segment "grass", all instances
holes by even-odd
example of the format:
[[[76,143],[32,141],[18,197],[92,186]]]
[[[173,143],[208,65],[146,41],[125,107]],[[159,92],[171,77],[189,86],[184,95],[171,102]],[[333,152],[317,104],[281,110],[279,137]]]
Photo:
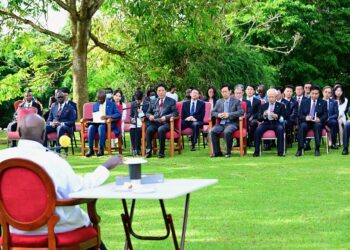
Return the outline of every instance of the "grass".
[[[208,150],[202,148],[198,151],[190,152],[187,145],[182,155],[163,159],[151,158],[143,168],[144,173],[164,173],[166,178],[216,178],[220,180],[217,185],[195,192],[191,196],[187,236],[185,245],[187,249],[350,249],[350,157],[340,155],[341,150],[332,150],[328,156],[323,149],[321,157],[314,157],[310,151],[300,158],[294,157],[295,147],[289,150],[285,158],[276,157],[275,151],[265,152],[261,158],[253,158],[250,151],[247,156],[240,158],[236,152],[231,159],[219,158],[212,159],[208,157]],[[97,210],[102,219],[101,226],[103,240],[109,249],[123,249],[124,241],[123,227],[120,218],[122,208],[120,200],[99,200]],[[164,233],[164,226],[161,219],[159,207],[157,201],[138,201],[133,225],[136,232],[148,235]],[[103,163],[108,157],[87,159],[80,157],[77,152],[76,156],[69,156],[68,160],[78,174],[82,174],[92,171],[99,163]],[[167,212],[172,214],[179,237],[181,232],[184,197],[165,202]],[[133,239],[134,249],[174,249],[170,238],[164,242],[141,241]],[[113,182],[116,176],[127,174],[127,167],[122,166],[112,171],[108,182]]]

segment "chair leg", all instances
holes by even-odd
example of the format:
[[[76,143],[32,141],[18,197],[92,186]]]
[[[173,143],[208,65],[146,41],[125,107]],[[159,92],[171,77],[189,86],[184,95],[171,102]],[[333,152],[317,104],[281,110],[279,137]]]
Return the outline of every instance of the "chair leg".
[[[118,141],[118,150],[119,154],[122,154],[122,142],[120,138]]]

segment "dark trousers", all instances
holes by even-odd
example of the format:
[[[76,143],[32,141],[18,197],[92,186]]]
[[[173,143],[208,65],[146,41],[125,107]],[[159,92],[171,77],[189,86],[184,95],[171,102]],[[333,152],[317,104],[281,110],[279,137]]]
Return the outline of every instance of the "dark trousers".
[[[214,126],[210,132],[211,139],[213,151],[214,154],[217,154],[222,151],[220,149],[220,144],[219,137],[222,132],[224,134],[224,138],[226,145],[226,154],[231,154],[231,151],[233,142],[232,133],[238,129],[238,124],[236,123],[226,123],[225,125],[219,124]]]
[[[199,135],[199,131],[202,126],[203,128],[203,122],[198,121],[192,122],[194,121],[186,121],[182,120],[181,125],[181,129],[183,130],[187,128],[191,128],[192,130],[192,146],[194,146],[197,142]]]
[[[46,126],[46,130],[45,137],[44,146],[47,147],[48,134],[51,133],[56,132],[59,139],[62,135],[67,134],[70,136],[72,135],[72,128],[66,125],[61,125],[57,127],[54,127],[50,125],[48,125]],[[58,142],[58,146],[60,146],[59,144],[59,140]]]
[[[298,150],[300,150],[304,148],[304,143],[306,140],[306,135],[308,130],[311,129],[313,130],[315,138],[315,141],[316,149],[319,149],[320,145],[320,141],[322,133],[322,125],[321,123],[307,122],[301,122],[303,123],[299,124],[298,138]]]
[[[249,119],[248,128],[248,144],[251,144],[254,140],[254,135],[257,128],[259,124],[258,120],[254,119],[250,120]]]
[[[348,148],[349,146],[350,129],[350,121],[347,121],[347,122],[344,127],[343,134],[343,146],[344,148]]]
[[[152,151],[152,141],[155,133],[158,132],[159,146],[159,154],[164,154],[165,146],[165,139],[166,131],[167,133],[170,129],[170,124],[168,123],[150,122],[149,125],[146,130],[146,151],[147,153]]]
[[[98,133],[99,141],[99,149],[102,150],[104,149],[106,137],[107,128],[107,124],[100,123],[102,124],[90,124],[88,128],[88,139],[89,149],[92,150],[93,150],[95,134]]]
[[[293,141],[293,127],[294,129],[295,122],[294,122],[290,120],[286,120],[285,123],[285,127],[286,137],[287,137],[286,139],[288,144],[291,144]]]
[[[141,128],[130,128],[130,134],[131,140],[132,150],[136,150],[138,153],[141,152],[141,142],[142,132]]]
[[[254,139],[255,153],[259,153],[260,149],[260,145],[261,139],[264,133],[268,130],[273,130],[277,136],[277,144],[278,154],[283,154],[284,152],[284,130],[283,125],[277,122],[273,122],[275,123],[263,123],[257,128],[255,132]]]
[[[334,119],[330,120],[329,119],[326,123],[326,125],[330,128],[331,138],[332,145],[335,145],[337,141],[338,124],[338,121]]]
[[[7,130],[11,132],[13,132],[17,131],[17,121],[13,121],[9,123],[7,127]],[[15,147],[17,145],[16,140],[13,140],[12,143],[12,147]]]

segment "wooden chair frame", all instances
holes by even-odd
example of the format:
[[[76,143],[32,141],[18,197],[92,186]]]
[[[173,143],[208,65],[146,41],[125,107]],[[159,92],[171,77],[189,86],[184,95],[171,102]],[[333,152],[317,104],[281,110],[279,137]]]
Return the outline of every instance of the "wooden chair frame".
[[[88,214],[92,223],[98,234],[98,238],[88,240],[78,245],[60,248],[61,250],[84,249],[99,249],[100,244],[101,244],[99,223],[100,219],[96,212],[96,199],[57,199],[56,196],[55,187],[52,180],[45,170],[35,163],[24,159],[15,158],[13,159],[6,160],[0,163],[0,179],[6,170],[13,168],[23,168],[31,171],[37,175],[41,180],[47,191],[48,205],[42,215],[30,222],[23,223],[13,218],[8,212],[3,203],[0,191],[0,218],[3,231],[2,236],[2,249],[7,250],[12,249],[12,250],[35,249],[47,249],[52,250],[56,249],[56,239],[54,229],[59,220],[59,216],[55,214],[55,210],[56,206],[73,206],[83,204],[87,204]],[[27,248],[12,246],[11,243],[11,239],[9,229],[9,225],[20,230],[27,231],[31,231],[41,227],[42,226],[47,225],[48,229],[48,248]]]

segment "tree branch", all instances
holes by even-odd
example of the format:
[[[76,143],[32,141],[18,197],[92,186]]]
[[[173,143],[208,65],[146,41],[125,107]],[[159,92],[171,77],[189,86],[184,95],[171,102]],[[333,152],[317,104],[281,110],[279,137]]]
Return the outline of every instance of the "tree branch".
[[[95,35],[90,32],[90,37],[96,46],[101,48],[103,50],[112,54],[114,54],[118,55],[122,57],[126,57],[126,55],[125,51],[120,51],[113,48],[109,45],[99,41],[99,40]]]
[[[93,4],[89,9],[89,14],[88,14],[91,19],[93,16],[101,6],[103,4],[104,0],[95,0]]]
[[[73,13],[77,11],[76,10],[72,8],[68,5],[62,1],[60,0],[52,0],[55,2],[62,8],[71,14],[75,14]]]
[[[290,49],[284,50],[282,50],[280,49],[287,48],[286,46],[282,47],[273,47],[275,48],[258,45],[248,45],[249,47],[254,48],[260,49],[267,52],[273,52],[282,54],[287,55],[289,55],[296,47],[300,42],[302,39],[302,37],[298,31],[293,37],[293,44]]]
[[[71,44],[71,39],[56,33],[52,31],[46,29],[36,24],[30,20],[23,18],[15,14],[4,10],[0,8],[0,15],[2,15],[10,17],[24,24],[30,25],[32,28],[41,33],[46,34],[53,37],[58,39],[62,41],[67,44]]]

